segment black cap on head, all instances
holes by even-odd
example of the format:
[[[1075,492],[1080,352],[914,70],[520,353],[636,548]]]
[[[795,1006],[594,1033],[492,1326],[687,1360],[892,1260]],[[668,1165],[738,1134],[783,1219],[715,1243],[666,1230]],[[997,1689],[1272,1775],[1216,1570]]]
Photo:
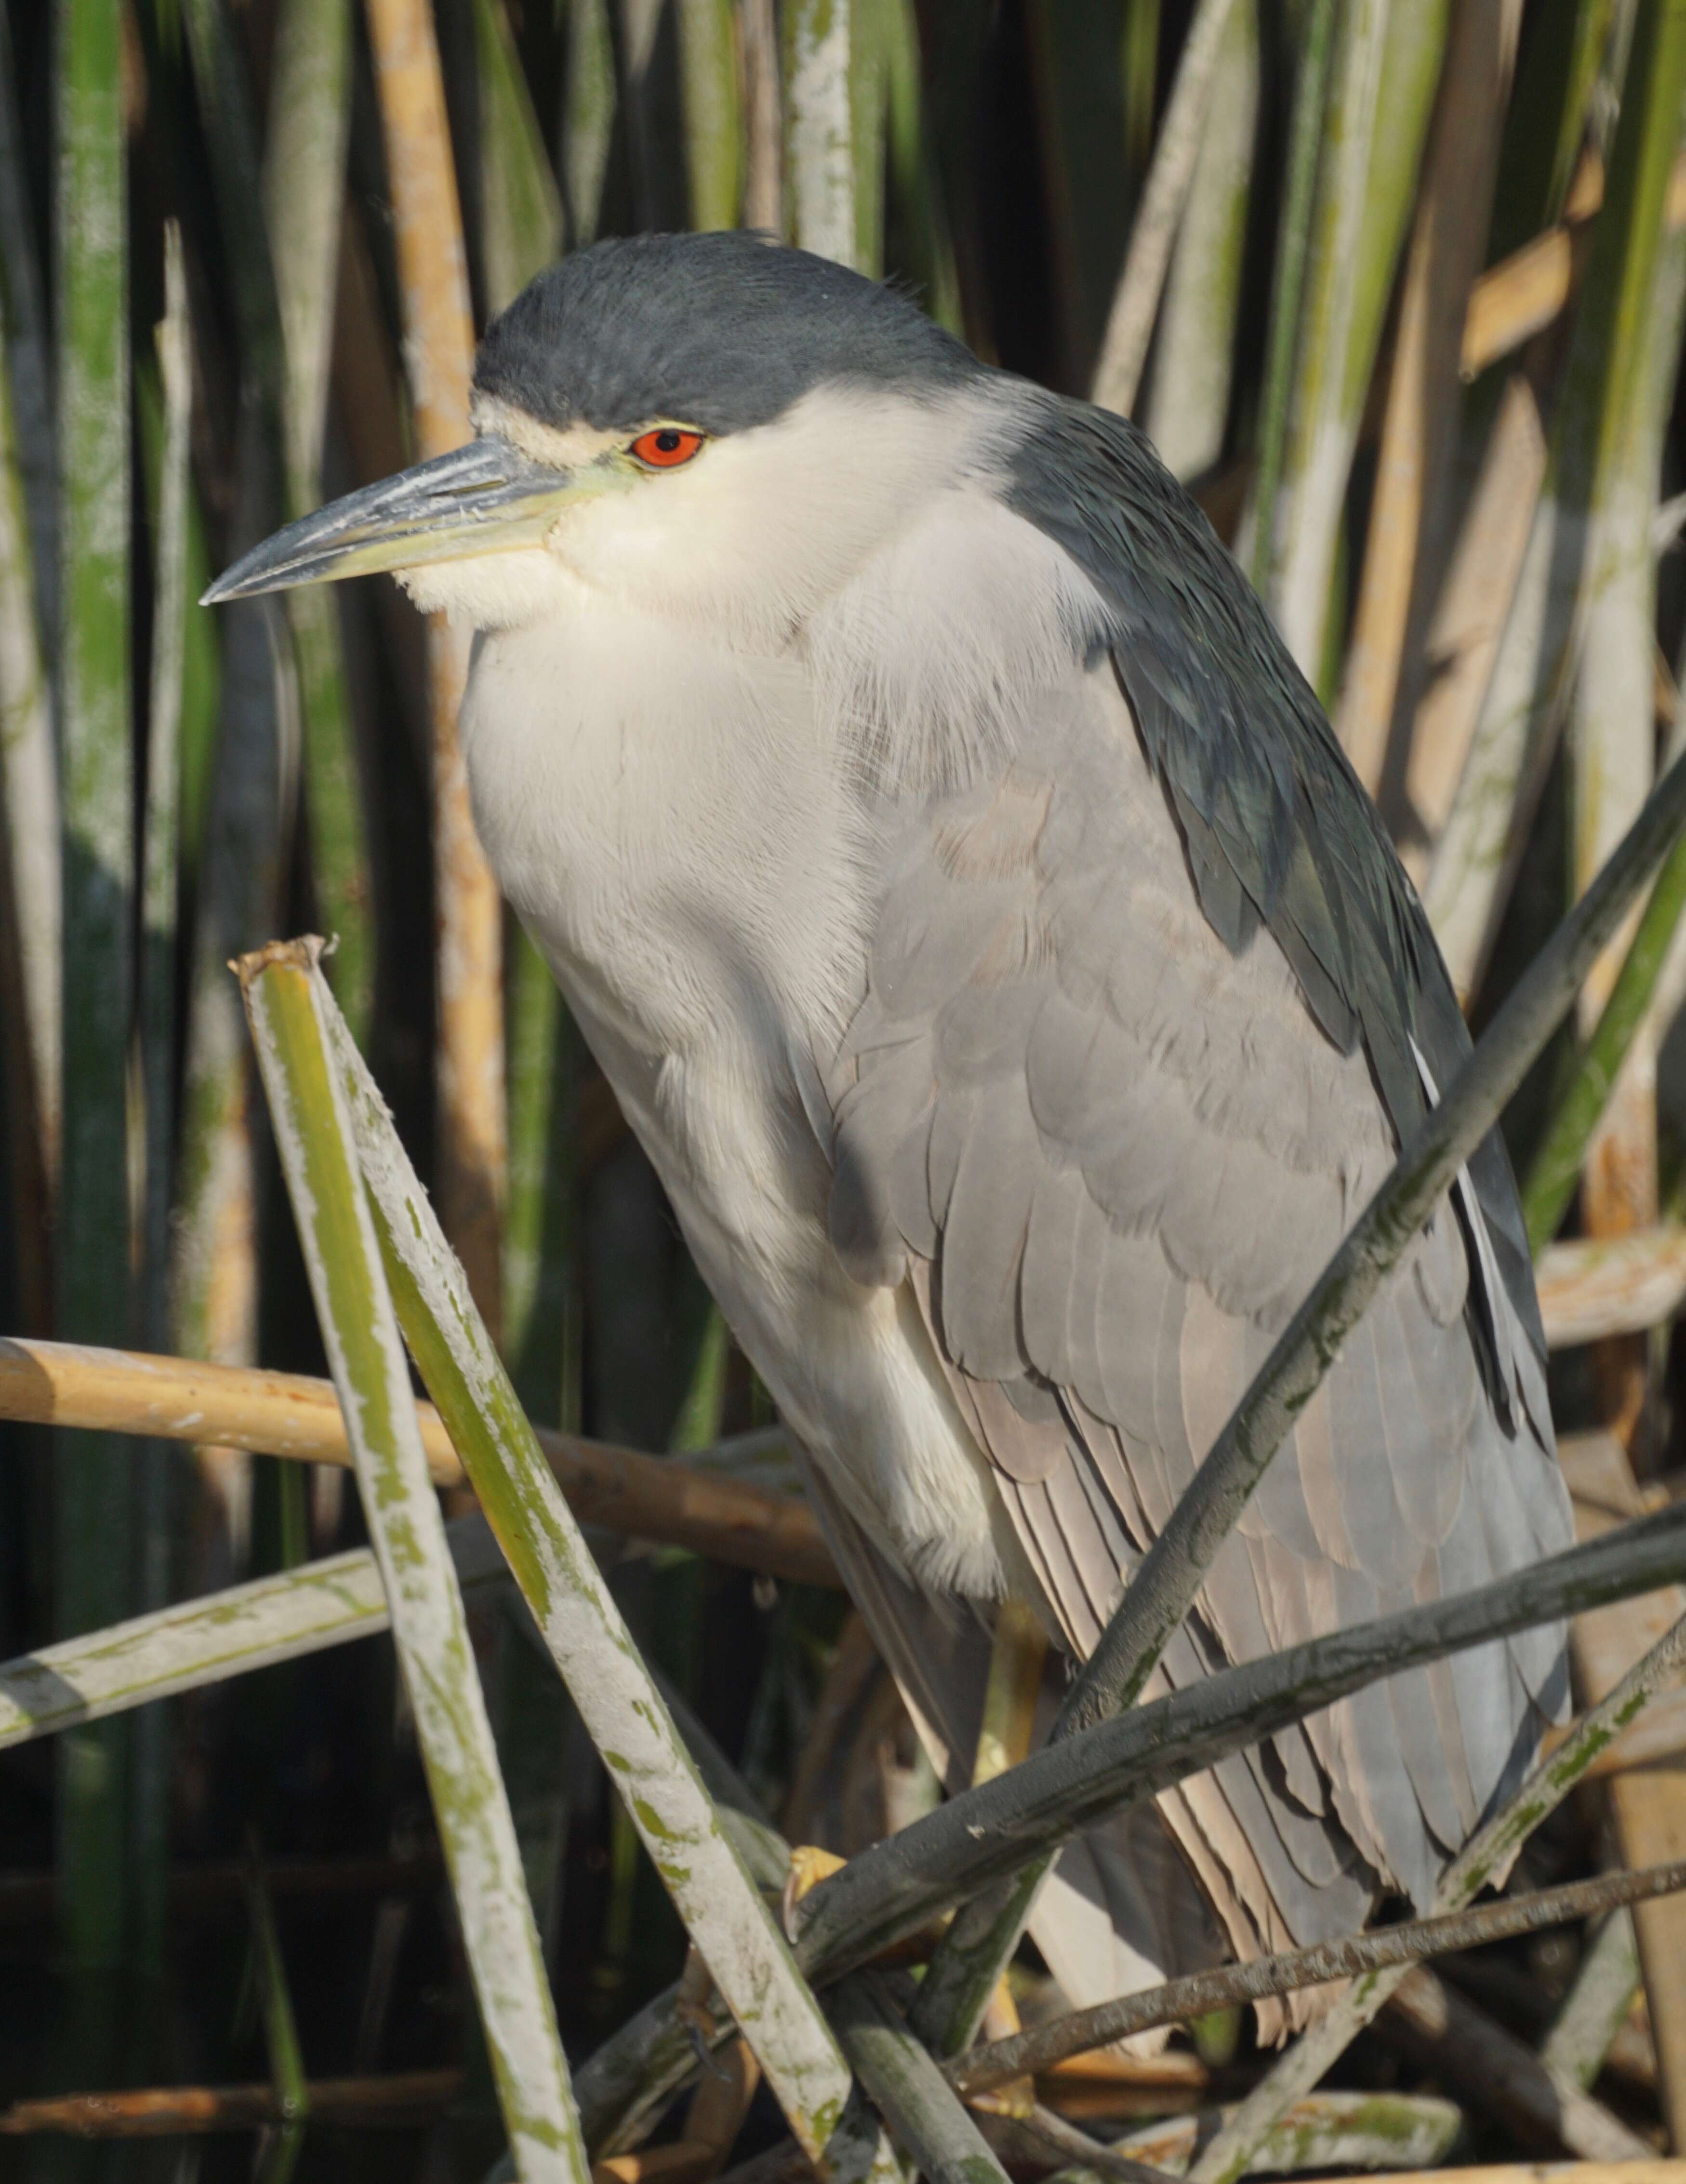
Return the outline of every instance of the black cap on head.
[[[771,421],[820,383],[852,381],[935,389],[956,385],[981,369],[967,350],[897,292],[821,258],[772,244],[755,234],[721,231],[693,236],[646,235],[599,242],[542,272],[492,325],[479,348],[475,386],[548,425],[627,428],[658,417],[678,419],[717,435]]]

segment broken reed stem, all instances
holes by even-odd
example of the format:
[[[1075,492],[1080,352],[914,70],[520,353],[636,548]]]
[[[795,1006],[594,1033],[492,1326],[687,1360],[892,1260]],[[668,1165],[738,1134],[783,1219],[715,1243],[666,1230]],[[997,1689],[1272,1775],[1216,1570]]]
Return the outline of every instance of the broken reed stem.
[[[1407,1964],[1596,1915],[1612,1908],[1686,1889],[1686,1860],[1633,1872],[1614,1874],[1495,1903],[1198,1974],[1110,2001],[971,2051],[947,2065],[949,2080],[961,2093],[974,2093],[1161,2025],[1183,2023],[1210,2011],[1322,1984],[1386,1965]]]
[[[851,2079],[836,2039],[795,1964],[787,1940],[737,1853],[541,1453],[488,1333],[381,1097],[323,983],[310,943],[304,943],[314,1006],[326,1030],[368,1204],[406,1342],[446,1421],[540,1635],[696,1949],[755,2053],[798,2140],[824,2178],[893,2177],[894,2159],[876,2123],[846,2114]]]
[[[1194,176],[1224,35],[1234,0],[1200,0],[1183,46],[1176,82],[1162,121],[1094,372],[1091,398],[1098,404],[1127,417],[1136,399],[1171,259],[1172,247]]]
[[[306,1462],[350,1465],[351,1451],[332,1384],[305,1376],[21,1339],[0,1338],[0,1418],[215,1445]],[[701,1465],[717,1451],[699,1451],[694,1462],[659,1457],[537,1428],[538,1443],[581,1522],[686,1548],[732,1565],[834,1588],[841,1584],[812,1511],[798,1496],[775,1493]],[[416,1406],[430,1473],[436,1486],[461,1486],[466,1475],[437,1411],[426,1402]]]
[[[383,1584],[505,2127],[523,2184],[587,2184],[588,2169],[544,1964],[460,1595],[420,1436],[405,1358],[353,1139],[348,1103],[330,1052],[325,1014],[333,1007],[319,968],[320,943],[275,944],[242,960],[238,970],[277,1146],[326,1346],[348,1429],[364,1509]]]

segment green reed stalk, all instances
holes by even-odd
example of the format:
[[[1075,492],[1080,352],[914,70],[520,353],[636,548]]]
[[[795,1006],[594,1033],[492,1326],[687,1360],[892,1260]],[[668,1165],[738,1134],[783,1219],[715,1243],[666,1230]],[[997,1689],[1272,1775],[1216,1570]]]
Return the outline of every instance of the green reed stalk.
[[[588,2167],[461,1598],[424,1451],[403,1353],[353,1147],[347,1099],[327,1045],[328,993],[318,967],[319,944],[272,945],[241,961],[241,980],[280,1154],[390,1613],[517,2175],[531,2184],[587,2184]]]
[[[1482,975],[1530,832],[1536,804],[1566,710],[1584,615],[1592,531],[1618,470],[1636,377],[1645,367],[1644,327],[1662,243],[1669,178],[1680,140],[1683,92],[1686,88],[1686,9],[1678,0],[1660,0],[1639,12],[1603,208],[1597,220],[1552,431],[1547,471],[1517,585],[1470,750],[1424,888],[1424,900],[1460,994],[1471,994]]]
[[[57,8],[56,320],[61,535],[60,739],[64,861],[64,1106],[58,1211],[58,1329],[74,1340],[120,1340],[131,1318],[126,1072],[132,999],[131,952],[135,885],[129,634],[129,355],[126,203],[120,16],[103,0],[59,0]],[[64,1739],[58,1755],[58,1858],[66,1956],[94,2054],[115,2030],[111,1977],[125,1947],[127,1735],[109,1726],[80,1729]],[[134,1536],[130,1457],[90,1435],[65,1435],[55,1472],[57,1617],[67,1635],[117,1619],[132,1598]]]

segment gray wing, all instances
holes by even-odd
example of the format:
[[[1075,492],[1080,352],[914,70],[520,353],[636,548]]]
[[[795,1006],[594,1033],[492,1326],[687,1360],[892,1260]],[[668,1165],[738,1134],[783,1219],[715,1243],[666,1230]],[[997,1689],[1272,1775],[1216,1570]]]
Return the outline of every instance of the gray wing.
[[[1144,1803],[1067,1845],[1038,1898],[1028,1927],[1034,1941],[1075,2008],[1207,1967],[1220,1953],[1207,1906],[1179,1861],[1154,1806]],[[935,1771],[951,1795],[969,1783],[990,1664],[991,1637],[985,1622],[966,1603],[935,1600],[899,1571],[843,1507],[821,1468],[804,1456],[798,1458],[809,1493],[838,1565],[900,1691]],[[1050,1655],[1040,1713],[1043,1733],[1052,1724],[1065,1675]],[[1157,2053],[1170,2037],[1168,2028],[1127,2043],[1136,2053]]]
[[[1266,926],[1231,945],[1201,905],[1186,844],[1108,665],[1049,695],[1003,774],[926,808],[900,843],[870,956],[868,989],[840,1061],[831,1234],[845,1265],[863,1282],[912,1281],[943,1366],[983,1449],[1056,1626],[1077,1656],[1090,1651],[1127,1576],[1325,1260],[1392,1164],[1397,1139],[1363,1040],[1343,1051],[1310,1012],[1302,978]],[[1160,1686],[1520,1567],[1571,1536],[1532,1333],[1493,1266],[1474,1191],[1444,1206],[1383,1293],[1279,1454],[1162,1663]],[[1544,1630],[1377,1685],[1184,1786],[1162,1809],[1240,1949],[1249,1954],[1352,1927],[1388,1886],[1426,1905],[1442,1865],[1526,1763],[1564,1691],[1561,1633]],[[1516,1376],[1500,1398],[1490,1384],[1494,1356]]]

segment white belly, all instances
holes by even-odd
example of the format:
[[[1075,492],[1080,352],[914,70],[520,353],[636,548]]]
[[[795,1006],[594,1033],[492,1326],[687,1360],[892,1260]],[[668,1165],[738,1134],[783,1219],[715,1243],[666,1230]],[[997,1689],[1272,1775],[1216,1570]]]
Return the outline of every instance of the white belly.
[[[595,604],[576,621],[490,635],[479,644],[462,723],[477,823],[500,883],[549,961],[579,1024],[661,1178],[699,1268],[784,1414],[875,1540],[924,1582],[984,1598],[1001,1592],[1000,1510],[987,1466],[960,1418],[910,1295],[858,1286],[843,1271],[827,1239],[827,1108],[812,1057],[832,1052],[863,986],[868,860],[860,807],[814,733],[800,663],[721,653],[699,660],[695,634]],[[746,794],[745,744],[759,759]]]

